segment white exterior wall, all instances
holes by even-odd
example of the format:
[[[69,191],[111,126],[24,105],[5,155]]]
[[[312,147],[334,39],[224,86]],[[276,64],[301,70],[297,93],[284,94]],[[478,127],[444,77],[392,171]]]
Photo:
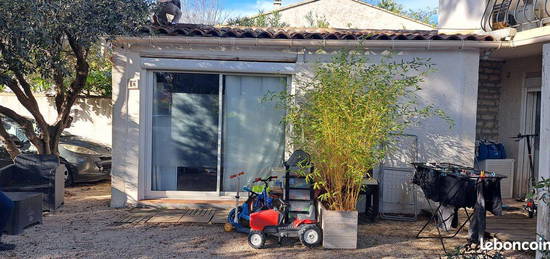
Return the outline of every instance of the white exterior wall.
[[[292,27],[310,27],[306,17],[310,11],[316,17],[325,17],[329,23],[331,28],[378,29],[393,30],[432,30],[435,28],[413,20],[399,16],[385,10],[371,6],[352,0],[320,0],[316,1],[311,1],[301,5],[280,11],[282,21],[289,24]]]
[[[540,180],[550,178],[550,148],[548,148],[550,145],[550,44],[543,44],[543,51],[542,96],[541,103],[542,105],[541,112],[540,146],[546,148],[541,148],[540,152],[539,175]],[[550,213],[549,204],[541,202],[539,205],[537,213],[537,233],[543,236],[546,241],[550,240]],[[537,252],[537,258],[543,258],[543,254]]]
[[[127,52],[119,49],[113,55],[114,60],[112,77],[113,81],[113,141],[111,178],[112,184],[112,194],[111,205],[114,207],[122,207],[130,204],[134,204],[139,200],[144,198],[142,192],[140,196],[138,189],[143,189],[143,180],[137,179],[143,174],[140,174],[139,162],[140,140],[140,119],[139,115],[140,111],[140,90],[145,88],[145,82],[140,79],[140,58],[137,53]],[[140,84],[129,87],[130,82],[136,82]]]
[[[111,115],[112,113],[111,98],[79,98],[73,107],[71,114],[73,121],[70,128],[66,129],[65,131],[74,135],[79,136],[104,145],[111,146],[112,134],[112,120]],[[54,123],[58,116],[53,97],[48,97],[44,95],[36,94],[35,97],[41,112],[48,123]],[[15,95],[10,93],[0,93],[0,103],[22,115],[31,118],[33,117],[28,110],[22,106]]]
[[[419,136],[419,147],[420,159],[426,161],[440,161],[460,163],[469,166],[473,166],[477,99],[477,90],[479,58],[479,50],[410,50],[396,52],[396,59],[419,57],[431,59],[437,70],[426,78],[420,100],[427,104],[433,104],[442,109],[453,119],[456,125],[452,128],[444,121],[436,118],[427,120],[420,128],[412,129],[408,132]],[[113,100],[114,104],[113,115],[113,186],[112,207],[133,206],[137,201],[145,198],[144,182],[148,173],[144,160],[149,159],[151,155],[143,153],[145,146],[144,118],[139,113],[144,111],[145,102],[151,102],[153,96],[144,96],[147,84],[145,67],[152,64],[141,64],[145,59],[140,57],[140,53],[146,53],[150,57],[155,56],[155,49],[134,47],[133,49],[115,49],[115,64],[113,68]],[[232,55],[263,61],[289,59],[294,56],[298,63],[286,65],[279,63],[287,71],[294,70],[294,79],[311,75],[311,67],[319,60],[330,60],[329,54],[319,55],[313,50],[309,51],[284,49],[278,50],[272,48],[263,50],[258,47],[251,49],[246,48],[214,47],[210,49],[203,49],[199,46],[173,46],[158,47],[158,49],[169,49],[173,58],[195,57],[202,54],[205,59],[215,57],[221,59],[230,60]],[[198,61],[195,68],[212,67],[208,61]],[[128,83],[133,77],[137,82],[138,88],[128,90]],[[371,59],[374,63],[379,57],[380,51],[372,51]],[[256,70],[269,69],[265,63],[257,63]],[[159,50],[156,55],[166,58],[166,51]],[[176,64],[162,59],[158,59],[158,63]],[[226,61],[238,65],[243,63],[237,61]],[[274,70],[282,71],[278,65]],[[148,58],[147,63],[154,59]],[[243,73],[252,73],[244,70]]]
[[[477,31],[481,30],[481,20],[486,7],[487,0],[439,0],[438,28],[443,31],[447,30],[452,31]]]

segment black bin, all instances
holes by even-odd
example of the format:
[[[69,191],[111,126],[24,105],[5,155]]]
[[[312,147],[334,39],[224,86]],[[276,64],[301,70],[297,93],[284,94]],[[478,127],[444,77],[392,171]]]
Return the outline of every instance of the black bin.
[[[64,165],[60,165],[58,156],[52,155],[22,154],[17,156],[13,164],[0,169],[0,191],[7,192],[34,192],[43,194],[43,210],[48,211],[54,211],[64,203],[64,177],[66,169]]]
[[[9,220],[7,225],[5,231],[8,235],[17,235],[23,233],[23,230],[28,227],[33,225],[42,223],[42,201],[43,203],[42,193],[16,192],[4,192],[5,195],[13,201],[14,205],[14,209]]]
[[[379,184],[364,184],[360,193],[361,195],[365,195],[365,212],[360,215],[360,220],[363,222],[375,222],[379,214]]]

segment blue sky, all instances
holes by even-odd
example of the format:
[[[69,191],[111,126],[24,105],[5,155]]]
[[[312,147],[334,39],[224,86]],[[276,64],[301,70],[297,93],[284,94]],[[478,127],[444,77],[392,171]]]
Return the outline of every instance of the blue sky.
[[[220,0],[224,8],[230,12],[231,16],[245,16],[249,15],[256,14],[258,10],[270,10],[273,6],[273,0]],[[438,0],[396,0],[401,4],[407,9],[415,9],[427,7],[436,7],[438,4]],[[303,0],[283,0],[283,5],[286,5],[302,1]]]

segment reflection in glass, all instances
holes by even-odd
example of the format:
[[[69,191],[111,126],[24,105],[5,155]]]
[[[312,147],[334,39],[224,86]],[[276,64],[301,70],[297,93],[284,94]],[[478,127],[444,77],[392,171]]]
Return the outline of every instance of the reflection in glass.
[[[265,177],[270,175],[273,168],[282,166],[284,147],[284,126],[281,121],[284,115],[283,111],[276,107],[276,101],[265,101],[267,95],[280,92],[286,89],[286,78],[276,77],[236,76],[225,76],[225,83],[223,131],[223,166],[224,170],[223,181],[223,191],[236,191],[236,184],[234,180],[229,179],[229,175],[242,171],[246,172],[245,178],[251,180],[257,177]]]
[[[219,76],[206,74],[164,73],[156,73],[156,83],[153,92],[153,115],[152,150],[153,154],[152,165],[152,190],[157,191],[216,191],[217,181],[217,163],[219,99]]]

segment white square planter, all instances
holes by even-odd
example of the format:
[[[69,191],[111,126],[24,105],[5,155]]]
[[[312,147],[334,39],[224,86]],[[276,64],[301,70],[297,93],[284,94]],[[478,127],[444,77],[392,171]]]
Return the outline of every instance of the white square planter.
[[[357,249],[358,225],[358,211],[336,211],[328,210],[321,206],[321,210],[321,225],[323,232],[323,247],[329,249]]]

